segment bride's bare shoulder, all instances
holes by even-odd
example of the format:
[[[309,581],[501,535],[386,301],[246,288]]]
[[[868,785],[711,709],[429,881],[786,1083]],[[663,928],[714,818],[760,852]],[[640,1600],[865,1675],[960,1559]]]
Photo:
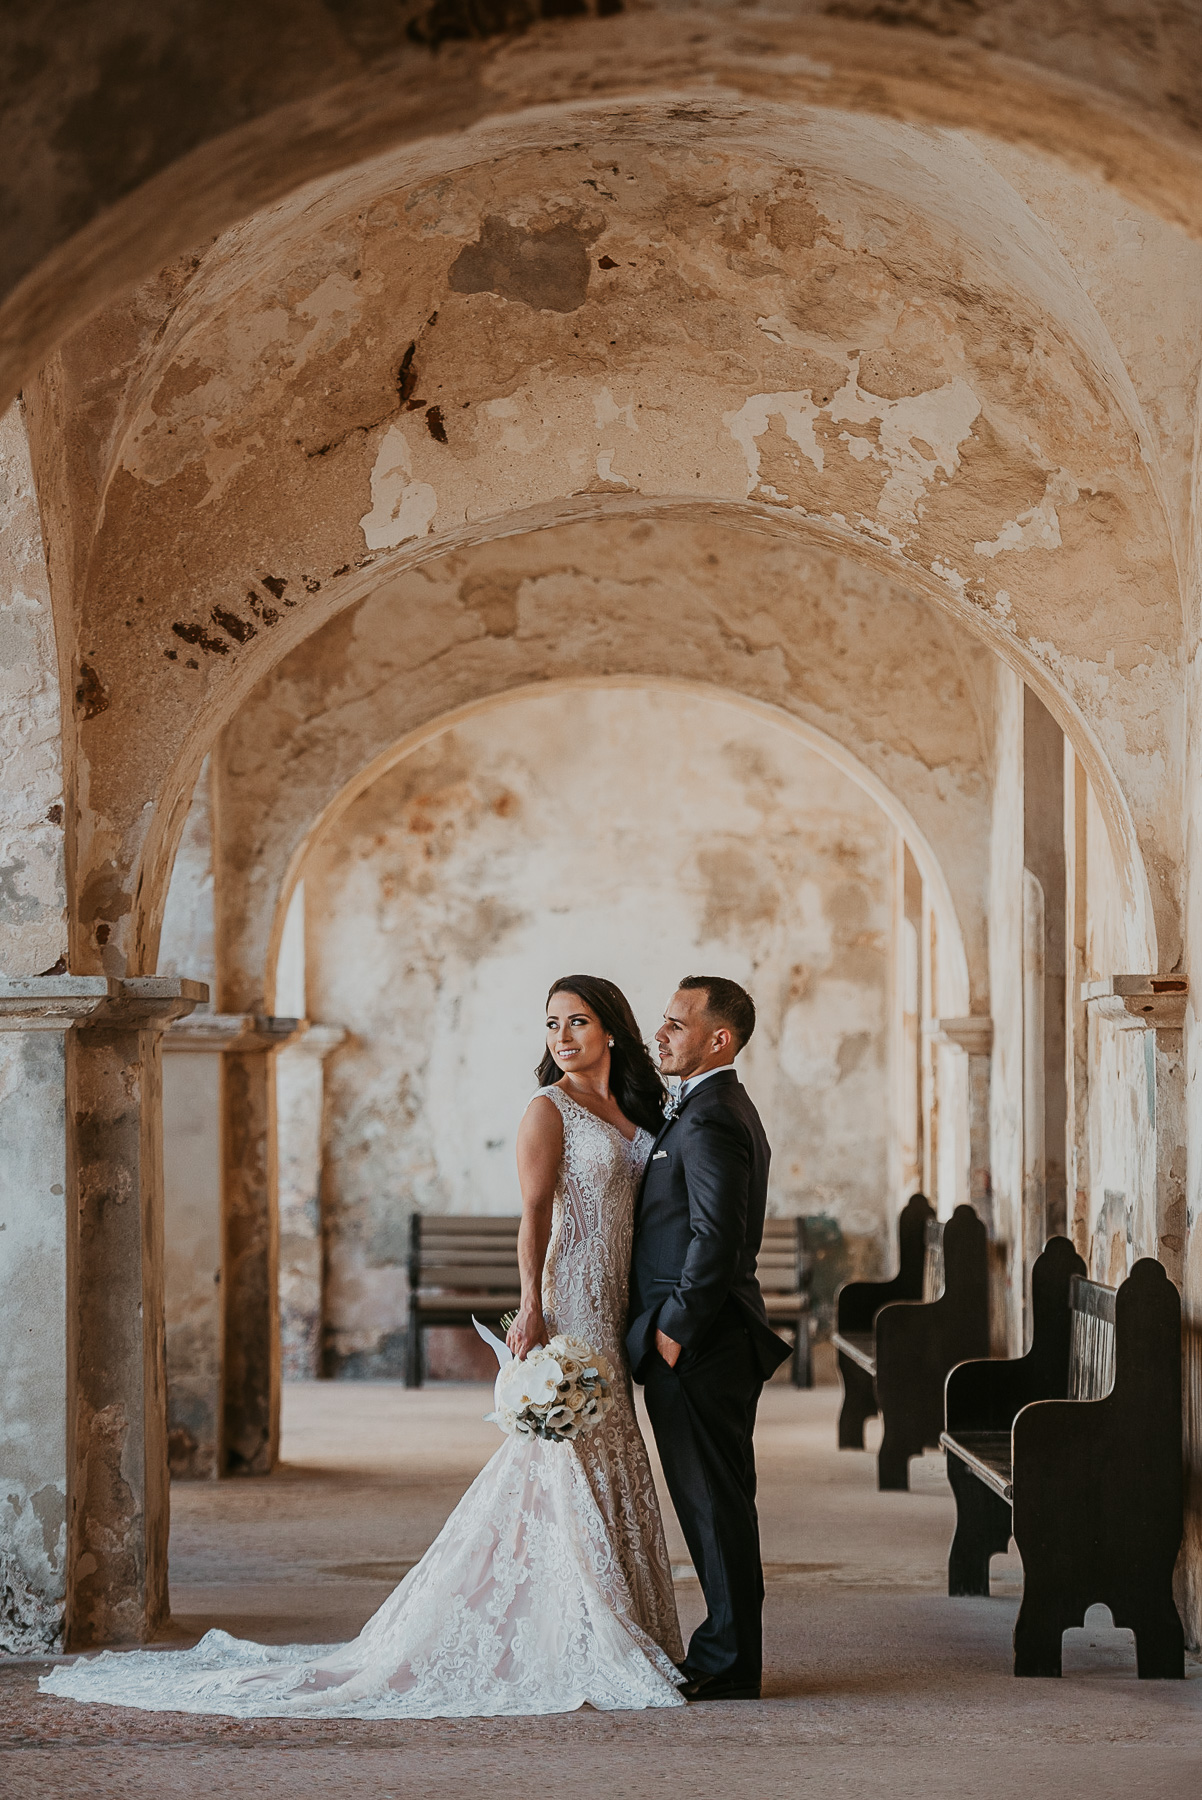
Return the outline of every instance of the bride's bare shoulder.
[[[547,1087],[533,1095],[523,1115],[519,1128],[519,1135],[558,1142],[563,1140],[563,1119],[558,1088]]]

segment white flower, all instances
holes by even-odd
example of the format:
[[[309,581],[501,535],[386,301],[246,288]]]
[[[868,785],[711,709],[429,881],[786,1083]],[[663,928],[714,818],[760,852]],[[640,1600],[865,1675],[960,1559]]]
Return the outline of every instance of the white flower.
[[[499,1373],[495,1388],[496,1403],[500,1406],[507,1406],[518,1412],[529,1406],[545,1405],[555,1399],[562,1376],[559,1364],[544,1354],[540,1356],[533,1355],[522,1361],[515,1360]]]
[[[569,1441],[598,1425],[612,1404],[609,1363],[583,1340],[561,1333],[546,1346],[536,1347],[524,1361],[512,1361],[498,1372],[494,1393],[494,1411],[486,1416],[507,1434],[530,1438],[545,1437],[555,1441]]]

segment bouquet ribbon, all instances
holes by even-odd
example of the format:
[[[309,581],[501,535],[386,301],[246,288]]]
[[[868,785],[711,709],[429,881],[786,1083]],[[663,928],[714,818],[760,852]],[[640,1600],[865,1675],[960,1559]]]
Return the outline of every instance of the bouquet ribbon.
[[[497,1358],[499,1368],[503,1369],[513,1361],[513,1356],[507,1345],[473,1315],[472,1322],[478,1334],[493,1350]]]

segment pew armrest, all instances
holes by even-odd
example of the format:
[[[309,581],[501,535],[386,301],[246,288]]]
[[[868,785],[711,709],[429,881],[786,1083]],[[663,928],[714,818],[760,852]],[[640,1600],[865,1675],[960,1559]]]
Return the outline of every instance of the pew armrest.
[[[848,1335],[871,1332],[876,1314],[887,1303],[906,1297],[902,1280],[899,1276],[889,1281],[878,1282],[858,1281],[845,1284],[838,1292],[836,1328],[839,1332]]]
[[[1020,1359],[979,1359],[959,1363],[948,1373],[945,1389],[945,1420],[948,1433],[961,1438],[965,1433],[1010,1432],[1016,1414],[1029,1402],[1047,1397],[1027,1356]]]

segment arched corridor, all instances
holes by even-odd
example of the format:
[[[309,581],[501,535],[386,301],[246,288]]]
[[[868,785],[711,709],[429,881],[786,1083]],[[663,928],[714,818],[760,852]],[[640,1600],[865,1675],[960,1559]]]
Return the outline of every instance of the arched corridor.
[[[1194,962],[1199,939],[1198,530],[1202,193],[1196,9],[951,4],[734,6],[564,5],[301,1],[288,16],[254,0],[239,8],[108,8],[80,33],[49,7],[22,27],[6,135],[19,176],[0,238],[0,665],[6,689],[0,805],[0,1659],[150,1642],[170,1628],[178,1522],[277,1491],[283,1382],[318,1421],[328,1392],[387,1391],[406,1366],[412,1217],[517,1212],[512,1153],[551,977],[594,964],[628,989],[645,1035],[685,969],[714,966],[754,992],[762,1025],[741,1066],[775,1145],[769,1215],[803,1219],[821,1252],[814,1305],[822,1378],[838,1282],[891,1269],[900,1207],[920,1187],[944,1219],[967,1202],[988,1229],[992,1353],[1021,1355],[1032,1334],[1031,1269],[1048,1235],[1069,1236],[1094,1281],[1117,1287],[1141,1256],[1157,1259],[1182,1295],[1186,1525],[1174,1592],[1190,1646],[1202,1643],[1202,1252]],[[771,1394],[784,1542],[789,1434],[825,1417],[825,1391]],[[479,1346],[439,1326],[428,1350],[434,1380],[479,1377]]]

